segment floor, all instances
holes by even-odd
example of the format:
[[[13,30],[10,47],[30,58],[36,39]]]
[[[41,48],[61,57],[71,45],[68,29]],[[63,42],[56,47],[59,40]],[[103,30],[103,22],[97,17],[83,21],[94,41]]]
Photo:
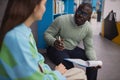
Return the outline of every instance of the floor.
[[[99,35],[101,31],[101,24],[100,22],[96,22],[96,19],[92,19],[92,21],[91,21],[93,26],[94,42],[94,44],[95,50],[97,54],[98,60],[102,60],[103,61],[103,65],[101,69],[99,69],[98,76],[98,80],[119,80],[120,75],[119,71],[120,73],[120,62],[119,64],[120,60],[120,45],[116,44],[111,41],[107,39],[102,37]]]
[[[100,36],[101,28],[101,22],[96,22],[96,19],[92,19],[91,22],[93,26],[92,25],[93,29],[93,31],[94,37],[93,35],[94,39],[94,46],[98,59],[98,60],[102,60],[103,61],[103,65],[101,69],[99,69],[98,74],[98,80],[119,80],[120,75],[119,71],[120,73],[120,65],[119,61],[120,63],[120,57],[119,59],[120,55],[120,45],[118,45],[107,39]],[[51,63],[51,61],[45,56],[47,55],[44,55],[46,59],[46,63],[48,63],[52,68],[52,70],[55,65]],[[81,68],[85,69],[82,67],[81,67]],[[78,67],[77,65],[76,67]]]

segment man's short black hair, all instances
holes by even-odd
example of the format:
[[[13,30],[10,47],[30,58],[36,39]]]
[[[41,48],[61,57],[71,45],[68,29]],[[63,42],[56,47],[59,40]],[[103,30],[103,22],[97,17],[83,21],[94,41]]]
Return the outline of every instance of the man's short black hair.
[[[80,10],[86,6],[90,8],[91,10],[91,15],[92,13],[92,7],[91,3],[83,3],[79,5],[78,10]]]

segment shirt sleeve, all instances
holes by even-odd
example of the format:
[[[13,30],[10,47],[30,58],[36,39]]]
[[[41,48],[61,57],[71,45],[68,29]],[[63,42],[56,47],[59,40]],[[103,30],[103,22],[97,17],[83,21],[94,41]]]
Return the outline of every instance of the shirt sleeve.
[[[90,60],[96,60],[96,58],[97,60],[96,55],[93,44],[93,35],[91,27],[88,26],[88,31],[86,36],[83,41],[84,46],[85,48],[85,52],[87,56]]]
[[[49,28],[45,31],[44,35],[45,41],[46,41],[48,45],[53,46],[54,44],[55,39],[56,40],[55,36],[59,34],[60,26],[61,28],[60,21],[60,17],[56,18],[54,22],[49,26],[51,27],[47,27]]]
[[[38,52],[36,50],[34,51],[34,47],[29,43],[29,38],[26,38],[27,36],[19,34],[14,34],[16,33],[8,35],[7,35],[4,40],[4,47],[5,49],[3,49],[2,54],[0,56],[1,60],[1,64],[2,64],[5,70],[8,75],[10,79],[15,80],[66,80],[66,78],[59,73],[61,72],[53,71],[49,68],[49,65],[46,69],[47,72],[41,72],[39,69],[38,65],[38,61],[43,61],[43,56],[41,55],[38,57],[37,55],[35,56],[36,53],[38,54]],[[43,63],[39,63],[43,65],[44,65],[44,61]],[[37,52],[35,53],[31,53],[33,52],[31,51],[35,52]],[[7,58],[3,58],[5,57],[5,54]],[[45,68],[44,66],[43,69]],[[5,52],[3,51],[5,50]]]

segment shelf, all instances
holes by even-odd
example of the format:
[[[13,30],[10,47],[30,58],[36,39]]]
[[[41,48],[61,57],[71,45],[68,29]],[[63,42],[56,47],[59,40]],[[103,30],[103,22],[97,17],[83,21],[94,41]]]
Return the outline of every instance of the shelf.
[[[65,13],[55,14],[54,15],[54,19],[59,16],[66,14],[68,13],[66,11]]]

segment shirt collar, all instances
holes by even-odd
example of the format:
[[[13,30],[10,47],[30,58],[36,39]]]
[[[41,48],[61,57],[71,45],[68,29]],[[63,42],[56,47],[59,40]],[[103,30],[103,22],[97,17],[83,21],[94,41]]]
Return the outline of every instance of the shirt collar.
[[[74,18],[74,15],[72,14],[70,18],[71,21],[74,26],[78,26],[75,24]]]
[[[24,23],[23,23],[18,26],[22,28],[20,29],[22,32],[24,34],[29,37],[31,33],[31,28],[27,27]]]

